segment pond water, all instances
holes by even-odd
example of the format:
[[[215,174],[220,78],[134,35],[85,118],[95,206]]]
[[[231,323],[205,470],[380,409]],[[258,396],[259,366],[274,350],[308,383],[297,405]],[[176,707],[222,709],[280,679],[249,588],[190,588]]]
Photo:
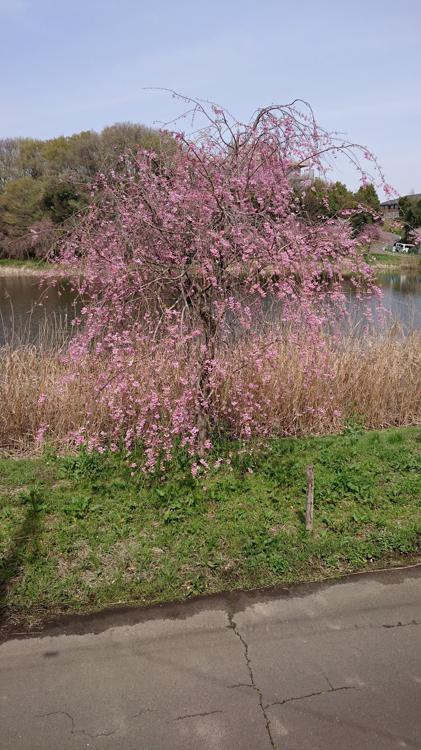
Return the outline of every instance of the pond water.
[[[381,309],[377,300],[370,304],[374,328],[378,330],[390,328],[395,323],[401,326],[403,332],[406,333],[421,328],[421,264],[418,268],[382,270],[377,274],[377,283],[383,293],[380,301]],[[348,285],[348,308],[351,313],[351,318],[356,326],[364,318],[364,311],[367,305],[366,301],[358,301]]]
[[[21,341],[35,343],[47,339],[54,341],[55,335],[71,329],[71,321],[75,316],[77,306],[69,286],[63,284],[59,287],[46,288],[40,285],[39,276],[22,273],[11,275],[2,275],[0,270],[0,346],[6,341],[16,345]],[[397,269],[381,271],[378,276],[378,281],[383,293],[383,306],[390,314],[390,322],[399,322],[405,331],[421,327],[421,266],[407,270]],[[349,305],[356,322],[361,316],[361,306],[349,290]],[[382,323],[376,314],[374,324],[380,327]]]
[[[53,286],[47,287],[40,283],[40,277],[34,274],[19,273],[2,275],[0,268],[0,346],[6,342],[16,345],[21,342],[36,344],[47,339],[53,343],[55,335],[62,336],[64,331],[71,331],[71,322],[75,317],[77,305],[74,300],[74,296],[69,286],[62,283],[59,287]]]
[[[379,274],[378,281],[383,293],[383,305],[391,314],[392,320],[400,321],[405,329],[421,328],[421,265],[417,268],[413,268],[406,270],[392,270]]]

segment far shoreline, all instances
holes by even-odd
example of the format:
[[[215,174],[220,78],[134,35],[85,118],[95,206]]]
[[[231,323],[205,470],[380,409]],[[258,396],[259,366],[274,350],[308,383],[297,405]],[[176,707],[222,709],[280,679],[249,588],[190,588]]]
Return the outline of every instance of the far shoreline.
[[[421,269],[421,254],[407,255],[399,255],[395,253],[369,250],[368,257],[372,267],[379,271],[395,270],[399,269],[404,270],[419,268]],[[41,276],[47,272],[54,270],[55,265],[46,261],[32,260],[9,259],[0,259],[0,278],[23,275],[28,276]]]
[[[24,260],[6,259],[0,259],[0,277],[23,275],[28,276],[40,276],[47,271],[52,269],[53,265],[43,261]]]

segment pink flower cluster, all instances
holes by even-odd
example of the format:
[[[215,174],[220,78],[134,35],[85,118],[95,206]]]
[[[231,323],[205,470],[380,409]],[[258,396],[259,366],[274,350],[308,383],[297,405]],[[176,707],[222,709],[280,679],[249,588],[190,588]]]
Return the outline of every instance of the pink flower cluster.
[[[193,454],[205,451],[222,422],[229,426],[229,414],[221,415],[217,395],[228,376],[233,384],[233,399],[242,406],[241,431],[243,438],[267,432],[265,415],[272,406],[259,401],[259,380],[270,377],[276,365],[276,341],[281,326],[301,337],[308,377],[330,378],[323,366],[323,331],[343,314],[345,298],[342,285],[344,271],[354,273],[354,283],[362,293],[374,293],[373,277],[360,249],[365,239],[353,237],[349,216],[311,220],[300,212],[301,171],[325,174],[325,156],[353,158],[350,147],[319,129],[310,110],[296,105],[261,109],[250,123],[241,125],[219,108],[208,109],[200,102],[192,103],[197,114],[207,118],[208,126],[192,139],[176,134],[174,150],[157,153],[146,151],[122,159],[118,169],[107,175],[100,175],[89,212],[62,249],[60,263],[73,270],[71,278],[84,301],[78,333],[69,350],[76,370],[87,354],[93,352],[101,365],[97,399],[109,412],[110,429],[103,434],[91,434],[87,424],[83,440],[91,447],[143,444],[150,469],[162,453],[168,458],[177,439]],[[252,340],[253,366],[248,380],[227,368],[225,352],[244,336]],[[278,311],[273,330],[269,323],[273,307]],[[375,160],[364,149],[361,154],[375,167]],[[361,170],[362,182],[368,175]]]

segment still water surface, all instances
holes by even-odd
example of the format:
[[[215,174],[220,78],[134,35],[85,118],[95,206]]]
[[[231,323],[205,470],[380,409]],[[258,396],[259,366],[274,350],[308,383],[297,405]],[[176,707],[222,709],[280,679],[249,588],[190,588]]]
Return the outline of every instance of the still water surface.
[[[20,342],[31,343],[37,343],[47,335],[53,338],[55,332],[71,329],[71,322],[75,317],[77,308],[72,291],[68,285],[52,286],[46,288],[38,276],[22,273],[14,275],[1,275],[0,269],[0,346],[6,342],[16,345]]]
[[[1,275],[0,269],[0,345],[9,342],[16,344],[22,341],[36,343],[47,335],[53,338],[55,331],[66,329],[70,331],[72,320],[75,316],[77,307],[70,288],[64,284],[59,287],[46,288],[40,285],[39,277],[25,274]],[[390,270],[379,272],[378,281],[383,293],[383,306],[390,314],[390,322],[401,323],[405,331],[421,327],[421,267],[407,270]],[[353,298],[351,290],[349,303],[354,319],[358,320],[361,305]],[[375,325],[382,326],[380,320],[375,315]]]

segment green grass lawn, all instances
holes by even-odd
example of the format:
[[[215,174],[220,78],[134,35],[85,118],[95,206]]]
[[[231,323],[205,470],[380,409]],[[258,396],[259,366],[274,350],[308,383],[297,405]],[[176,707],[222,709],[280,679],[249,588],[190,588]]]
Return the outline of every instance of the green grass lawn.
[[[239,446],[218,450],[225,460],[219,469],[212,467],[216,457],[211,458],[209,472],[194,480],[182,455],[162,479],[131,475],[132,470],[122,456],[81,455],[61,459],[47,454],[39,458],[0,459],[0,556],[5,584],[2,591],[3,620],[26,626],[56,612],[89,610],[124,602],[147,604],[218,591],[319,579],[395,561],[403,556],[419,554],[421,537],[421,428],[410,428],[367,433],[351,430],[344,435],[315,438],[269,440],[261,449]],[[315,520],[313,534],[305,531],[306,465],[315,464]]]
[[[402,268],[421,268],[421,254],[402,254],[390,252],[378,253],[373,252],[368,255],[368,260],[374,264],[372,265],[384,265]]]

